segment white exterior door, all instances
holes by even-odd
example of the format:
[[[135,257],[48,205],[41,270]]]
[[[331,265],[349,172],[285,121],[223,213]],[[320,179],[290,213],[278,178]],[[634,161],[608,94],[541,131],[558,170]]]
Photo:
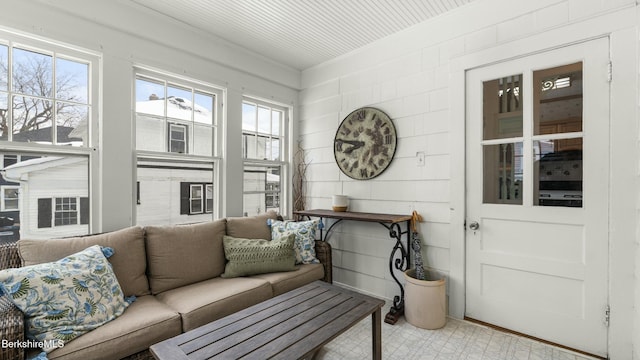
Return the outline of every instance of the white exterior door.
[[[466,224],[467,269],[466,274],[466,316],[475,319],[601,356],[607,355],[607,333],[606,314],[608,299],[609,87],[608,73],[609,55],[608,39],[603,38],[468,71],[466,75],[466,188],[467,209]]]

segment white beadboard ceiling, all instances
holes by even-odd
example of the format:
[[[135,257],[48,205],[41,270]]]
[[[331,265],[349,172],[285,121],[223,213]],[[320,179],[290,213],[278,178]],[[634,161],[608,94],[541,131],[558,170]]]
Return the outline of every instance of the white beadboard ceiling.
[[[135,3],[189,25],[293,68],[303,70],[352,51],[380,39],[475,0],[129,0]]]

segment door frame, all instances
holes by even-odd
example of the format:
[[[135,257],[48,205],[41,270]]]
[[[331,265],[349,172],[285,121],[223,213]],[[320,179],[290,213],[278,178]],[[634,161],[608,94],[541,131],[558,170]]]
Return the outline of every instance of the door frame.
[[[610,83],[606,77],[610,58],[610,38],[603,37],[467,71],[467,161],[467,222],[477,221],[481,224],[479,233],[467,230],[466,316],[602,356],[607,354],[608,327],[603,325],[606,307],[609,303],[609,233],[609,191],[609,175]],[[585,163],[580,179],[584,185],[586,205],[577,209],[561,207],[539,207],[536,192],[538,178],[533,151],[536,140],[570,136],[571,131],[579,131],[583,142]],[[581,129],[558,129],[550,134],[541,130],[546,123],[537,119],[536,111],[542,111],[540,85],[543,74],[565,74],[571,71],[582,74],[584,105]],[[516,143],[523,145],[523,185],[520,205],[504,205],[501,200],[487,202],[487,181],[493,185],[487,174],[493,174],[498,165],[491,159],[487,165],[486,149],[496,150],[493,144]],[[487,114],[486,82],[521,73],[525,97],[520,99],[523,109],[521,133],[502,137],[494,132],[487,136],[486,130],[500,121]],[[552,291],[567,291],[567,300],[554,299],[541,309],[539,303],[513,297],[512,291],[506,291],[500,296],[484,293],[484,279],[493,284],[493,290],[501,293],[495,279],[480,269],[485,269],[503,281],[513,281],[524,285],[522,276],[541,282],[533,297]],[[518,237],[523,242],[507,240],[520,226],[546,234],[550,226],[557,226],[559,230],[568,231],[567,238],[543,239],[523,235]],[[520,252],[533,243],[540,253]],[[497,100],[497,88],[492,87],[489,102]],[[509,227],[517,223],[518,227],[505,233],[503,226]],[[572,244],[571,250],[558,246],[557,241],[566,245]],[[504,253],[490,246],[505,246]],[[485,119],[485,131],[482,126],[482,117],[490,116],[489,120]],[[498,111],[493,104],[489,113]],[[518,291],[525,291],[531,287],[526,286]],[[517,243],[524,247],[510,246]],[[550,238],[559,236],[549,233]]]
[[[450,286],[450,298],[449,311],[452,316],[463,319],[465,313],[466,261],[466,230],[465,223],[467,214],[466,207],[466,145],[467,141],[466,136],[466,75],[468,71],[555,50],[561,48],[590,41],[598,38],[609,37],[609,34],[584,38],[578,41],[572,41],[561,43],[562,38],[555,41],[545,33],[531,38],[543,38],[549,41],[546,45],[537,41],[531,40],[532,45],[525,44],[516,48],[510,43],[480,51],[471,55],[467,55],[451,61],[451,84],[460,84],[460,86],[450,86],[451,109],[450,113],[451,133],[451,223],[453,227],[451,233],[451,275],[465,280]]]
[[[637,152],[638,137],[636,129],[639,110],[636,105],[639,92],[637,77],[638,49],[636,17],[628,11],[620,11],[597,18],[575,23],[512,42],[508,42],[453,57],[450,61],[449,96],[450,102],[449,121],[451,134],[450,235],[449,316],[462,319],[465,313],[466,264],[465,243],[466,196],[465,192],[466,176],[466,100],[464,93],[466,86],[466,71],[485,66],[604,37],[609,37],[613,79],[610,86],[610,131],[609,260],[609,297],[612,310],[608,338],[610,358],[626,358],[633,351],[634,317],[634,297],[628,294],[637,286],[633,281],[635,267],[637,211],[635,196],[629,196],[629,187],[635,192],[640,186],[640,181],[634,170],[629,170],[629,162],[638,164],[640,156]],[[618,77],[624,78],[626,74],[634,74],[633,80],[617,81]]]

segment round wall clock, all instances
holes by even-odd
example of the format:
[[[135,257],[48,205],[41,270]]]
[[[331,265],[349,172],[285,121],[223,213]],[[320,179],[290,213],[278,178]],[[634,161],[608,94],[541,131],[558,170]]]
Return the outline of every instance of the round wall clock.
[[[390,164],[395,153],[397,142],[396,130],[389,116],[379,109],[368,107],[364,107],[351,112],[341,123],[336,133],[334,141],[334,154],[336,162],[343,173],[352,178],[363,180],[374,178],[382,173]]]

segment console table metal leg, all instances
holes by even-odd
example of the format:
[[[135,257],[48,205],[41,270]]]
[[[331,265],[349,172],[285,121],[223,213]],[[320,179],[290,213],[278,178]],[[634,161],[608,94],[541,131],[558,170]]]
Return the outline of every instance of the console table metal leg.
[[[404,311],[404,288],[402,284],[395,274],[393,269],[403,271],[408,269],[410,265],[409,248],[409,222],[407,222],[407,230],[403,232],[399,223],[394,223],[389,226],[382,224],[384,226],[388,228],[390,237],[396,240],[396,242],[391,252],[389,263],[389,269],[392,277],[398,285],[400,289],[400,295],[396,295],[393,301],[393,305],[385,317],[385,323],[394,324],[398,321],[399,317],[403,315]],[[402,242],[402,235],[407,234],[406,247]]]

